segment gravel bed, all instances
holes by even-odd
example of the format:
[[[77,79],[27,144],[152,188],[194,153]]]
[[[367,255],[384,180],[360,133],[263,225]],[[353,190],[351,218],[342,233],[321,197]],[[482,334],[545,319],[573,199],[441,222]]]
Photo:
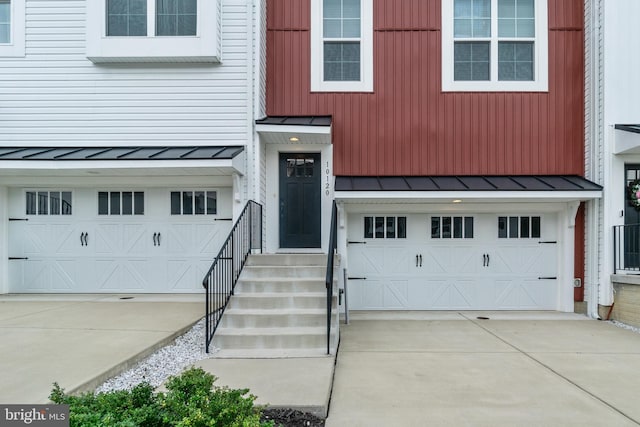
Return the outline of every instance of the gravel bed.
[[[96,392],[107,392],[117,390],[130,390],[136,385],[144,381],[155,387],[164,383],[169,376],[177,375],[186,368],[196,362],[210,357],[218,350],[210,346],[211,353],[207,354],[204,347],[205,319],[199,321],[186,333],[178,337],[170,344],[160,349],[141,361],[135,366],[119,375],[108,380],[96,389]]]
[[[276,427],[324,427],[326,421],[311,414],[292,409],[274,408],[264,410],[261,419],[263,421],[274,421]]]
[[[612,320],[609,322],[618,327],[632,331],[640,334],[640,328],[625,324],[616,320]]]

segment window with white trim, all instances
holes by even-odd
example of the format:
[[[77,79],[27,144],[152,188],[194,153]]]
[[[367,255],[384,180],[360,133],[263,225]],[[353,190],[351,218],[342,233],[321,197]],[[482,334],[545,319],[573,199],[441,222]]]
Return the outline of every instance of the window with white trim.
[[[431,219],[431,238],[436,239],[472,239],[474,235],[474,218],[465,216],[433,216]]]
[[[540,238],[541,234],[541,216],[502,216],[498,218],[498,238],[504,239],[505,238],[511,239],[518,238]]]
[[[442,0],[442,83],[444,91],[548,91],[548,47],[547,0]]]
[[[0,0],[0,57],[18,57],[25,56],[25,0]]]
[[[120,191],[102,191],[98,193],[98,215],[144,215],[144,192]]]
[[[197,190],[195,191],[172,191],[170,195],[171,215],[213,215],[217,214],[217,191],[212,191]]]
[[[364,216],[364,230],[363,237],[369,239],[405,239],[407,230],[407,220],[406,216]]]
[[[26,215],[72,215],[72,191],[50,191],[38,190],[36,191],[27,191],[25,194],[26,205],[25,210]]]
[[[209,0],[93,0],[87,2],[87,57],[92,61],[98,63],[121,62],[219,62],[221,49],[221,2]]]
[[[149,12],[153,12],[156,16],[152,20],[155,24],[151,33],[157,36],[195,36],[197,27],[197,0],[108,0],[106,4],[107,24],[106,36],[147,36],[149,32],[147,30]],[[153,6],[155,1],[155,9]]]
[[[0,0],[0,44],[7,44],[11,42],[11,0]]]
[[[373,92],[373,0],[312,0],[311,17],[311,91],[360,92]]]

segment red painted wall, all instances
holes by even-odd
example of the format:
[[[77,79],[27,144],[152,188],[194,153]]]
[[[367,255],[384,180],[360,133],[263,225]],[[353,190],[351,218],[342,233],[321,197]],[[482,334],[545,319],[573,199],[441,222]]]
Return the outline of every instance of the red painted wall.
[[[569,174],[583,174],[584,104],[583,9],[582,0],[549,0],[549,93],[441,93],[441,0],[374,0],[374,93],[310,93],[310,0],[268,0],[267,7],[267,115],[333,115],[334,175]]]

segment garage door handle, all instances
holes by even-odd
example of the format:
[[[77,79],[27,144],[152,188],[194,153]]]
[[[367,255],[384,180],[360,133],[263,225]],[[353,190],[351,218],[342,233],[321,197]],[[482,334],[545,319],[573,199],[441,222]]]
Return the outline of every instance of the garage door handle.
[[[488,253],[486,256],[487,263],[486,261],[486,266],[488,267],[490,263],[490,257]]]
[[[82,232],[80,236],[81,247],[82,246],[84,246],[84,232]]]
[[[158,232],[157,237],[158,246],[162,245],[161,244],[161,234],[162,233]]]
[[[422,256],[421,254],[419,255],[420,267],[422,267]]]
[[[157,246],[157,240],[156,242],[157,233],[154,233],[153,236],[153,242],[154,246]]]
[[[487,259],[486,260],[487,255],[485,254],[483,254],[483,267],[486,267]]]
[[[416,267],[420,266],[418,265],[419,261],[419,257],[416,253]]]
[[[84,240],[85,246],[88,246],[88,232],[85,232],[84,235]]]

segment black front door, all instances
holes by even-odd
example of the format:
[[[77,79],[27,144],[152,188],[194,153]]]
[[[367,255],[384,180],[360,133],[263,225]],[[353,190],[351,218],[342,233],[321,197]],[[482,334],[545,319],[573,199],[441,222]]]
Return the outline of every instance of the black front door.
[[[320,153],[281,153],[279,162],[280,220],[280,248],[317,248],[321,246],[321,198]]]
[[[624,198],[625,202],[624,215],[624,225],[626,225],[624,232],[624,264],[625,268],[640,268],[640,224],[640,212],[636,207],[631,204],[631,195],[629,192],[629,185],[640,178],[640,165],[625,165],[624,169],[625,179],[625,190]]]

